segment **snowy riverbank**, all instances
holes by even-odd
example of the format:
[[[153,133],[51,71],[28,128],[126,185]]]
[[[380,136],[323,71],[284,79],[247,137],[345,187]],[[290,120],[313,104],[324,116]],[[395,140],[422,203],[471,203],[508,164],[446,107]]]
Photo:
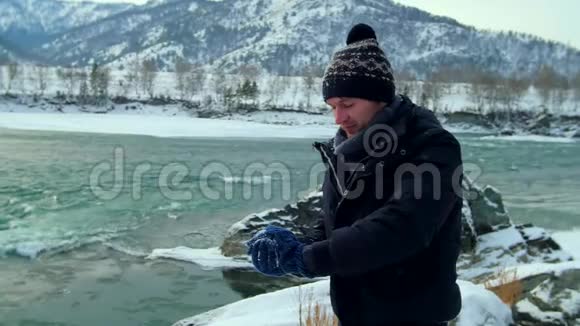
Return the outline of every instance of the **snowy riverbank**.
[[[258,110],[225,111],[214,107],[205,109],[197,107],[189,107],[186,102],[151,103],[145,102],[131,102],[120,104],[111,103],[105,107],[83,106],[73,103],[65,104],[45,99],[35,102],[28,98],[14,98],[2,97],[0,101],[0,127],[14,129],[130,134],[149,135],[163,137],[239,137],[326,138],[332,136],[336,129],[331,112],[295,110],[286,108]],[[480,115],[470,112],[443,112],[439,116],[446,128],[455,133],[469,132],[491,135],[501,140],[548,141],[569,141],[580,138],[580,116],[563,116],[543,115],[529,111],[521,111],[511,117],[512,121],[506,122],[503,116],[487,115]]]
[[[2,112],[0,116],[0,128],[28,130],[120,134],[147,135],[161,137],[225,137],[316,138],[327,138],[332,136],[336,129],[331,126],[309,125],[289,126],[234,120],[194,118],[183,116],[144,115],[116,114],[98,114],[76,113],[61,114],[39,113],[8,113]]]

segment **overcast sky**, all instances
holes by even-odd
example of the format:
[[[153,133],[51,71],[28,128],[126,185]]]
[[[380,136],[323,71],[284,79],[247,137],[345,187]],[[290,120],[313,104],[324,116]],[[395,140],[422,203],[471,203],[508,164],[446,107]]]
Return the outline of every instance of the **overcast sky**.
[[[435,14],[452,17],[462,23],[480,28],[495,30],[510,30],[537,35],[547,39],[559,41],[573,46],[580,49],[580,0],[396,0],[397,2],[422,9]]]
[[[495,30],[512,30],[537,35],[547,39],[559,41],[573,46],[580,49],[580,0],[394,0],[400,3],[422,9],[435,14],[452,17],[462,23],[480,28]],[[92,0],[98,2],[129,2],[141,4],[147,0]]]

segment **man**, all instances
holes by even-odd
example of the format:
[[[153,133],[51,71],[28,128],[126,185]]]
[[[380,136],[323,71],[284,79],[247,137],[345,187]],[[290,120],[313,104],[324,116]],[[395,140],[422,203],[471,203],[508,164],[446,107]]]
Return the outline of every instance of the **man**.
[[[343,326],[430,325],[444,325],[460,313],[461,297],[456,281],[456,263],[460,249],[461,209],[460,181],[462,177],[460,145],[456,139],[443,128],[431,112],[415,105],[407,98],[396,94],[391,66],[380,47],[373,29],[367,25],[358,24],[349,32],[346,47],[335,53],[323,79],[323,98],[332,108],[336,122],[340,127],[332,142],[314,144],[327,166],[323,189],[323,216],[317,226],[304,239],[298,239],[291,231],[271,225],[248,241],[249,253],[257,270],[267,275],[278,276],[289,274],[305,277],[330,276],[331,299],[334,312]]]

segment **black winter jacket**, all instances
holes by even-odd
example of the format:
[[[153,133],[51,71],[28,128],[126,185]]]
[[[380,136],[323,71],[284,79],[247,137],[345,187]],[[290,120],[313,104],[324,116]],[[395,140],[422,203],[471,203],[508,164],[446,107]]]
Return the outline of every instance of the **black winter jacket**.
[[[390,149],[384,153],[364,151],[365,155],[336,155],[334,141],[314,144],[327,166],[323,187],[322,218],[309,236],[303,254],[306,266],[316,276],[330,276],[332,307],[343,326],[376,326],[402,322],[439,322],[451,320],[459,313],[461,306],[459,287],[456,283],[456,263],[460,250],[461,216],[462,201],[461,194],[462,163],[460,145],[454,136],[443,128],[432,112],[415,105],[405,96],[396,107],[384,108],[389,113],[374,121],[367,129],[388,125],[389,134],[377,146]],[[339,173],[345,161],[359,163],[357,169],[340,178]]]

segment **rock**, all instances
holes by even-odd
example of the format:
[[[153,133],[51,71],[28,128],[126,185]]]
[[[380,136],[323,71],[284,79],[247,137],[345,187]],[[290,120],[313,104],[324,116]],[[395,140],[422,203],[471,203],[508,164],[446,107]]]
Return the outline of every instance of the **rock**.
[[[524,293],[522,299],[515,304],[514,308],[514,318],[518,321],[518,325],[526,326],[530,325],[579,325],[580,317],[580,268],[566,270],[560,273],[546,273],[522,279],[521,281],[524,286]]]
[[[457,266],[459,276],[463,279],[471,280],[477,283],[482,282],[490,277],[499,269],[506,266],[513,266],[532,263],[558,263],[572,260],[572,256],[561,249],[561,248],[543,229],[529,225],[512,225],[503,229],[477,236],[475,250],[468,252],[463,252],[458,261]]]
[[[499,131],[499,133],[500,136],[511,136],[515,134],[515,131],[512,129],[507,129],[505,128]]]
[[[452,112],[444,114],[445,123],[452,125],[459,125],[476,126],[488,128],[492,126],[489,120],[479,114],[471,112]]]
[[[220,249],[224,255],[230,257],[242,255],[246,253],[246,249],[244,242],[248,240],[258,231],[270,224],[280,226],[289,229],[299,237],[304,235],[306,230],[312,227],[316,221],[321,211],[321,201],[322,193],[318,191],[310,194],[303,199],[292,205],[288,205],[282,209],[274,209],[259,213],[249,215],[244,218],[230,227]]]
[[[510,225],[511,223],[510,218],[503,204],[501,193],[496,189],[490,186],[487,186],[482,189],[475,185],[471,180],[464,176],[464,182],[463,187],[466,192],[467,190],[468,201],[472,214],[475,231],[478,236]]]
[[[472,252],[475,248],[477,240],[477,233],[476,235],[473,219],[472,212],[468,202],[465,197],[463,201],[462,214],[462,223],[461,246],[461,252]]]
[[[517,225],[516,228],[520,233],[525,241],[527,246],[527,254],[531,257],[539,258],[537,260],[548,263],[557,263],[572,260],[572,258],[569,254],[562,250],[561,246],[554,240],[550,236],[543,228],[536,227],[531,224],[525,224],[521,225]]]
[[[533,120],[532,121],[528,123],[528,130],[534,133],[541,133],[543,134],[548,133],[551,124],[552,118],[550,115],[546,114],[541,114]]]
[[[308,280],[292,277],[280,277],[274,278],[246,269],[224,269],[222,272],[224,279],[230,288],[238,293],[244,298],[252,297],[261,294],[279,290],[303,284]]]

